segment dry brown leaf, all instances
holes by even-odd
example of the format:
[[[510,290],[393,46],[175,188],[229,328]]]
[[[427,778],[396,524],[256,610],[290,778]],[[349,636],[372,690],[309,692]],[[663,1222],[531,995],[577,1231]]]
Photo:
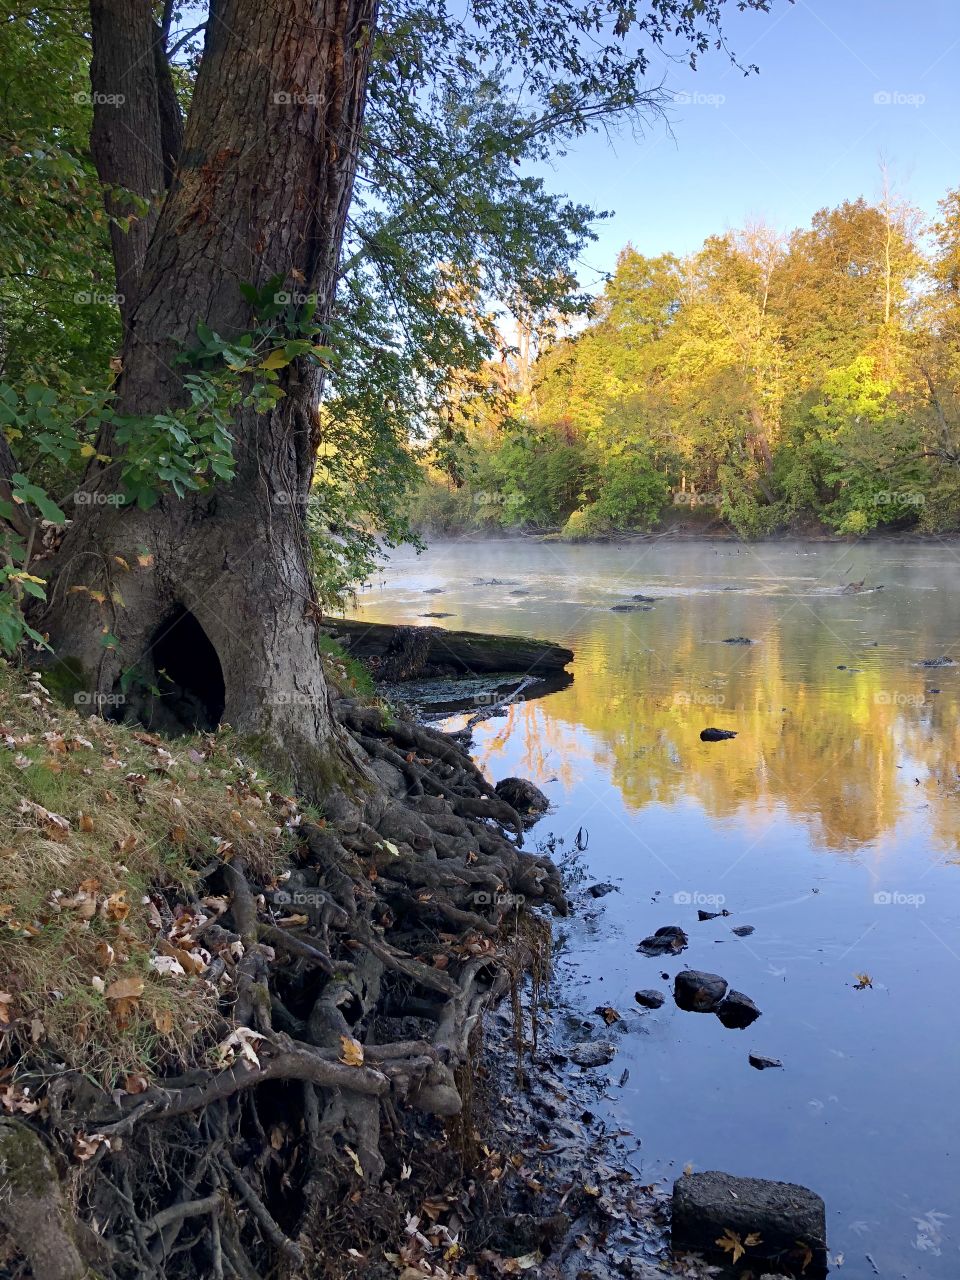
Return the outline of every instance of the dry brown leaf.
[[[157,1031],[164,1035],[168,1035],[173,1032],[174,1024],[174,1019],[172,1010],[168,1009],[154,1011],[153,1020]]]
[[[109,921],[120,922],[126,919],[130,910],[130,905],[127,899],[125,890],[121,890],[108,896],[104,901],[101,908],[101,912]]]
[[[341,1052],[340,1061],[349,1066],[360,1067],[364,1062],[364,1055],[363,1048],[359,1041],[347,1035],[341,1035]]]
[[[94,821],[91,815],[81,812],[77,823],[81,832],[90,833],[94,831]]]
[[[133,999],[137,998],[143,994],[145,984],[143,979],[138,977],[118,978],[106,988],[105,996],[110,1000]]]
[[[131,853],[137,847],[137,838],[135,834],[131,833],[126,836],[116,841],[114,847],[116,851],[123,855]]]
[[[11,1006],[13,1002],[13,997],[10,993],[0,992],[0,1024],[5,1025],[9,1024],[13,1016]]]

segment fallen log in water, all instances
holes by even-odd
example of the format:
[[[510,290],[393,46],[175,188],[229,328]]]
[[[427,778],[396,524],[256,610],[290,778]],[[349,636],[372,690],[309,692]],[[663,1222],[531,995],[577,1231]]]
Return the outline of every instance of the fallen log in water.
[[[428,675],[457,673],[484,674],[495,672],[523,672],[538,676],[561,672],[574,656],[572,650],[550,642],[525,637],[493,635],[463,631],[450,631],[437,627],[406,626],[344,619],[327,619],[326,624],[352,656],[361,660],[381,679],[402,680]]]

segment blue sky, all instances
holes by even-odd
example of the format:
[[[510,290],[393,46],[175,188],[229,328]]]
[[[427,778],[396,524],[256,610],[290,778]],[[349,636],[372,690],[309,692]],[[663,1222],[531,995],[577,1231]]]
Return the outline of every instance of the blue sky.
[[[609,145],[599,136],[583,140],[545,175],[551,187],[599,208],[614,210],[616,217],[598,225],[600,240],[584,252],[580,274],[585,287],[598,283],[598,273],[612,269],[618,250],[629,240],[643,253],[693,252],[706,236],[760,218],[784,231],[807,223],[815,210],[861,195],[874,198],[879,192],[879,157],[885,154],[900,192],[932,216],[944,191],[960,184],[960,0],[796,0],[774,0],[771,14],[737,13],[732,0],[726,26],[730,44],[741,62],[758,63],[761,72],[745,78],[715,50],[703,58],[696,73],[657,57],[650,76],[681,97],[670,109],[672,137],[663,124],[652,124],[643,139],[624,132]]]

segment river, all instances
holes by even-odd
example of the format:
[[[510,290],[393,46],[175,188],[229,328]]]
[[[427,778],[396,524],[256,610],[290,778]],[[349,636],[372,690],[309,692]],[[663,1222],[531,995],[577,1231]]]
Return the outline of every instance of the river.
[[[959,551],[957,544],[648,542],[576,546],[519,541],[437,543],[423,555],[400,550],[357,603],[356,617],[547,637],[574,648],[573,684],[478,725],[474,751],[493,780],[518,773],[537,781],[553,804],[532,838],[556,834],[568,850],[580,828],[590,837],[580,861],[590,880],[611,880],[618,889],[559,927],[560,964],[596,1034],[618,1042],[601,1105],[609,1122],[636,1134],[635,1163],[646,1181],[672,1180],[685,1166],[801,1182],[825,1196],[831,1256],[843,1255],[839,1276],[955,1279],[960,1272],[960,1224],[955,1155],[960,1131],[960,730]],[[683,966],[716,972],[755,1000],[764,1015],[747,1030],[726,1030],[714,1016],[681,1012],[670,997],[673,975]],[[636,953],[639,939],[668,923],[682,925],[691,941],[682,955],[665,960]],[[633,992],[654,986],[669,994],[659,1011],[640,1010]],[[707,725],[738,732],[734,740],[704,744],[698,734]],[[657,598],[648,611],[611,611],[637,593]],[[758,1071],[747,1062],[751,1050],[780,1059],[784,1068]],[[625,1016],[608,1031],[590,1010],[610,1005]],[[959,665],[924,669],[920,660],[956,656]],[[878,590],[844,594],[843,585],[858,580]],[[731,913],[700,923],[697,908]],[[722,643],[743,635],[751,645]]]

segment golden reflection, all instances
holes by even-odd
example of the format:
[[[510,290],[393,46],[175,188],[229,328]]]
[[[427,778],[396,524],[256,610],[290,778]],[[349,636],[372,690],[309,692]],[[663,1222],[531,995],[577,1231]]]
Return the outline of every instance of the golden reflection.
[[[821,620],[808,608],[787,617],[758,606],[757,644],[731,647],[705,638],[703,597],[699,603],[664,601],[637,626],[602,609],[589,614],[565,640],[576,650],[573,685],[545,699],[516,704],[477,733],[476,748],[481,764],[497,777],[509,766],[541,783],[556,779],[568,790],[581,782],[599,792],[611,781],[634,814],[650,804],[698,803],[713,818],[738,820],[760,835],[779,814],[804,822],[815,845],[844,852],[875,844],[878,858],[921,817],[935,847],[946,860],[960,860],[960,724],[955,713],[954,673],[924,670],[897,653],[865,646],[848,664],[860,670],[839,669],[836,618]],[[460,611],[456,625],[493,631],[502,620]],[[700,731],[709,725],[737,730],[736,740],[714,744],[700,742]],[[363,616],[399,620],[399,611],[385,602]],[[937,683],[945,686],[939,695],[928,692]]]

